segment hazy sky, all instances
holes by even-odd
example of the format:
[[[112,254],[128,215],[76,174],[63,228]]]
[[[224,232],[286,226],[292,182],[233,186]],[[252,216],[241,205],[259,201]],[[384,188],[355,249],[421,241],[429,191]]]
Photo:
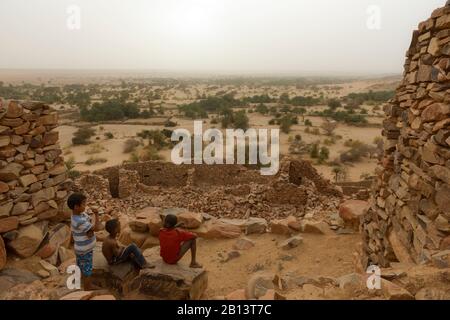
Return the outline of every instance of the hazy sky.
[[[276,73],[280,72],[299,73],[303,71],[325,73],[343,72],[362,73],[398,73],[402,71],[404,56],[411,39],[412,32],[419,22],[428,18],[433,10],[445,4],[445,0],[70,0],[0,0],[0,68],[129,69],[166,70],[174,71],[253,72]],[[69,22],[77,21],[66,11],[70,5],[77,5],[81,9],[80,29],[72,30],[67,26]],[[368,21],[370,26],[376,26],[376,11],[367,11],[372,4],[380,9],[380,29],[368,28]]]

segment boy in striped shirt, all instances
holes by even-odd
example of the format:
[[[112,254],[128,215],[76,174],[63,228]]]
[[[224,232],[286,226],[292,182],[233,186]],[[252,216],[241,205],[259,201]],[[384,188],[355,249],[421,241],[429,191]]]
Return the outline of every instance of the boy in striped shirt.
[[[93,265],[93,250],[96,244],[96,238],[94,233],[97,229],[99,218],[97,213],[95,213],[95,226],[92,222],[91,219],[87,213],[85,213],[86,205],[86,196],[80,193],[74,193],[68,198],[67,203],[68,207],[72,210],[71,223],[71,229],[74,241],[74,248],[76,255],[76,259],[77,265],[81,270],[83,282],[83,290],[88,291],[99,288],[92,285],[91,280]]]

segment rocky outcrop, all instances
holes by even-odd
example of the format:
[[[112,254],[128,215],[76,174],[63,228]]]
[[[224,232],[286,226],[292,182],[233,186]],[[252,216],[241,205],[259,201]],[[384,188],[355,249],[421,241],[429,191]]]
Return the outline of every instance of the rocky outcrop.
[[[385,152],[378,173],[370,209],[363,219],[362,228],[364,239],[363,265],[372,264],[387,266],[390,262],[412,260],[417,263],[421,263],[433,261],[433,257],[440,254],[441,244],[450,233],[450,51],[450,5],[434,11],[429,19],[419,24],[418,29],[414,31],[405,66],[404,78],[397,90],[395,97],[385,108],[386,117],[384,121],[383,135],[385,139]]]

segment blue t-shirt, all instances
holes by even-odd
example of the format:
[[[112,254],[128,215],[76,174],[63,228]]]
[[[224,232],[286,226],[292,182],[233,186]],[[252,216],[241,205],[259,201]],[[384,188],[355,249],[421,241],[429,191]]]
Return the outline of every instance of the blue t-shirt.
[[[96,244],[96,239],[95,234],[92,238],[88,237],[87,232],[93,228],[93,226],[90,217],[85,213],[78,215],[72,215],[71,220],[71,229],[74,240],[74,247],[75,253],[79,255],[83,255],[93,250]]]

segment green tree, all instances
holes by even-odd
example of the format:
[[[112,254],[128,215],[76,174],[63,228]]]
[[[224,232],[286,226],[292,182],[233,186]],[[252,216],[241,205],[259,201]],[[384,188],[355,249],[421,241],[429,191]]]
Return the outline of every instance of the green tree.
[[[249,119],[245,112],[245,110],[243,110],[236,112],[234,115],[234,128],[239,129],[247,130],[249,126]]]

